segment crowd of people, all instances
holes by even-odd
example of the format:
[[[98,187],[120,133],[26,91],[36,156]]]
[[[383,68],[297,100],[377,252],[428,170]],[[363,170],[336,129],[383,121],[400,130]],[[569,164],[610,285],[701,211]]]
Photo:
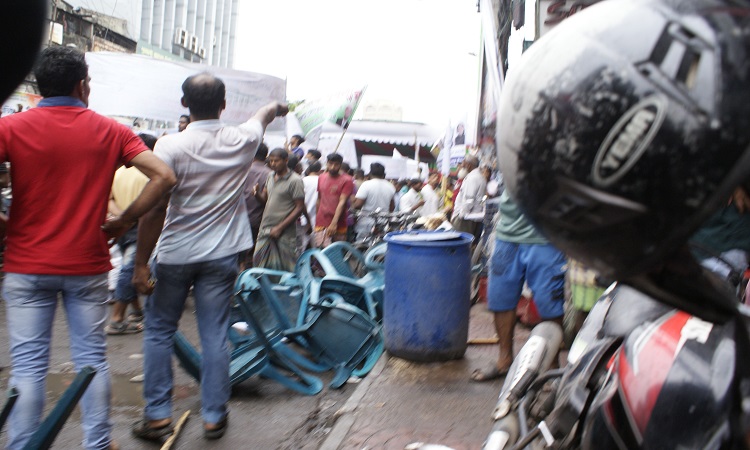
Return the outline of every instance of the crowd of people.
[[[119,448],[111,439],[111,384],[106,354],[106,335],[144,334],[144,416],[132,426],[132,434],[145,440],[158,440],[172,433],[172,342],[189,293],[193,295],[203,357],[201,372],[201,411],[206,439],[221,438],[228,424],[229,362],[227,331],[234,283],[240,270],[254,266],[291,271],[302,250],[368,234],[367,218],[357,221],[352,211],[402,211],[417,215],[451,212],[450,205],[478,204],[481,189],[465,190],[450,185],[447,198],[439,195],[440,174],[400,181],[388,179],[383,165],[374,162],[367,171],[350,169],[338,153],[329,154],[323,163],[319,150],[301,150],[302,137],[294,136],[285,148],[268,149],[262,142],[267,124],[288,112],[286,104],[273,102],[261,108],[249,121],[235,127],[220,121],[227,91],[221,79],[205,72],[189,77],[183,82],[181,102],[190,112],[180,118],[178,132],[158,137],[146,134],[136,135],[124,125],[87,109],[90,77],[83,53],[67,47],[45,48],[34,71],[43,98],[38,107],[0,120],[0,159],[11,163],[13,200],[0,217],[6,241],[3,294],[7,310],[12,366],[10,384],[19,390],[19,400],[9,419],[8,448],[22,448],[39,425],[45,402],[45,377],[48,370],[52,323],[59,295],[67,318],[75,370],[91,365],[97,372],[81,401],[85,449]],[[121,254],[118,274],[109,293],[110,246]],[[468,156],[466,186],[472,185],[476,159]]]
[[[285,147],[269,149],[262,143],[266,127],[277,117],[287,115],[288,106],[277,101],[264,106],[242,125],[230,126],[219,120],[226,105],[224,82],[208,72],[190,76],[183,82],[181,102],[191,113],[180,117],[178,132],[159,137],[134,134],[129,128],[87,109],[90,77],[83,53],[70,47],[51,47],[44,50],[34,71],[43,99],[36,108],[0,119],[0,184],[7,187],[8,161],[12,171],[12,206],[3,198],[0,210],[0,229],[5,235],[3,298],[6,305],[12,369],[9,383],[19,391],[19,399],[9,418],[8,449],[22,448],[39,425],[44,406],[53,317],[60,297],[67,316],[71,353],[77,370],[90,365],[97,373],[81,400],[85,449],[119,448],[111,439],[111,385],[106,353],[106,336],[144,332],[144,412],[131,429],[135,437],[157,441],[172,433],[173,340],[190,291],[193,295],[203,357],[201,369],[201,411],[205,439],[220,439],[228,426],[230,386],[227,330],[234,283],[240,271],[252,267],[292,271],[299,255],[308,247],[324,247],[335,241],[360,239],[372,232],[373,217],[352,212],[399,212],[426,217],[444,214],[454,229],[480,237],[486,195],[499,194],[500,217],[492,233],[496,247],[491,257],[487,298],[499,340],[498,360],[471,375],[476,382],[501,378],[511,366],[516,309],[525,284],[531,289],[540,318],[563,323],[566,272],[571,286],[591,287],[595,293],[584,300],[574,294],[573,305],[585,315],[605,283],[554,247],[527,219],[507,192],[494,192],[490,187],[491,169],[469,154],[462,160],[456,180],[443,180],[438,172],[405,180],[391,180],[382,164],[372,163],[367,170],[352,170],[335,151],[323,160],[320,150],[303,150],[304,137],[294,135]],[[747,268],[750,245],[746,236],[750,203],[746,185],[741,187],[692,239],[698,250],[709,248],[699,259],[714,271],[741,272]],[[122,257],[113,293],[109,294],[110,246],[115,245]]]

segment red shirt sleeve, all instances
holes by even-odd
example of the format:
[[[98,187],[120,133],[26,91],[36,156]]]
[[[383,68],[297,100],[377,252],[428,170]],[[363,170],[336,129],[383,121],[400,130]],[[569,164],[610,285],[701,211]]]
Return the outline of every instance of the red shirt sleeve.
[[[123,125],[120,130],[120,138],[122,143],[121,148],[121,162],[128,167],[131,167],[130,162],[133,158],[144,151],[149,150],[141,138],[135,134],[133,132]]]

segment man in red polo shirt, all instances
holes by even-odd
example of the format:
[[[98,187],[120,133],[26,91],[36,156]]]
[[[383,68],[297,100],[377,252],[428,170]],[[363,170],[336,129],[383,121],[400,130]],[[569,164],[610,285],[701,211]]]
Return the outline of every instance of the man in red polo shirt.
[[[352,195],[354,184],[351,176],[341,172],[341,166],[344,158],[338,153],[333,153],[327,156],[327,171],[320,175],[318,181],[318,197],[315,227],[314,246],[322,248],[334,241],[341,241],[346,239],[347,232],[346,215],[345,210],[348,198]]]
[[[52,326],[59,293],[67,316],[71,353],[77,372],[86,366],[94,367],[96,374],[81,400],[85,449],[117,448],[109,436],[113,425],[109,420],[111,389],[104,328],[107,317],[107,276],[110,269],[108,240],[122,235],[172,188],[176,181],[174,172],[152,153],[139,138],[126,127],[87,108],[90,91],[88,69],[83,53],[68,47],[49,47],[42,52],[35,74],[43,99],[36,108],[0,119],[0,162],[10,161],[13,184],[13,203],[7,226],[4,281],[2,291],[6,306],[12,368],[9,385],[18,388],[19,399],[12,411],[8,428],[8,448],[22,448],[38,427],[44,407],[46,373],[48,369]],[[118,217],[105,224],[109,196],[115,170],[122,164],[135,166],[151,179],[140,196]]]

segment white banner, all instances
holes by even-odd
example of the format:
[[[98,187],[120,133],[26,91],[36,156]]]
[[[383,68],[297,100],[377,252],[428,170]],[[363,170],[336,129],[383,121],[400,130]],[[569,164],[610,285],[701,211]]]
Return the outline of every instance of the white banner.
[[[286,101],[286,80],[258,73],[241,71],[186,62],[177,62],[153,59],[142,55],[102,52],[88,52],[86,56],[91,78],[91,92],[88,107],[101,114],[111,116],[125,116],[176,122],[180,115],[189,112],[181,104],[182,84],[187,77],[206,71],[222,79],[226,86],[227,107],[220,117],[226,122],[235,124],[247,121],[259,108],[272,101]]]

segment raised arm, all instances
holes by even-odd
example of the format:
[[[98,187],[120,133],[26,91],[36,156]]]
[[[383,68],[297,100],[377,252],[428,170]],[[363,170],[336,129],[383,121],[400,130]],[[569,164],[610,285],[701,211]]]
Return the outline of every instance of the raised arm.
[[[273,121],[275,117],[279,117],[284,116],[289,112],[288,105],[286,104],[274,101],[264,106],[259,110],[256,113],[252,118],[259,121],[262,125],[264,129]]]

